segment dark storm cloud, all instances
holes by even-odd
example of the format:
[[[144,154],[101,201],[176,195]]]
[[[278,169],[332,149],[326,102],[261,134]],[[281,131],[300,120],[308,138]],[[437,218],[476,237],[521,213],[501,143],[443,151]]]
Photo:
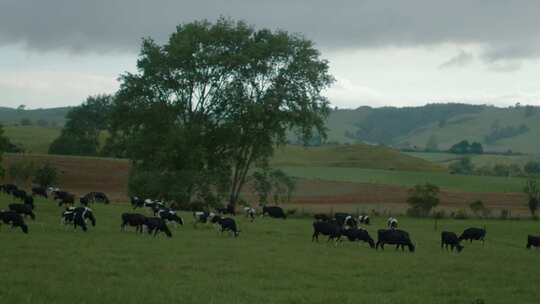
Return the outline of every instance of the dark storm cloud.
[[[221,15],[244,20],[259,27],[278,28],[301,33],[317,42],[319,46],[333,49],[431,45],[442,43],[480,43],[488,50],[485,54],[486,60],[495,61],[516,55],[520,58],[535,57],[540,54],[540,17],[540,0],[456,0],[452,1],[422,0],[286,0],[261,1],[253,0],[200,0],[192,1],[154,0],[0,0],[0,45],[21,43],[36,51],[63,49],[74,51],[107,52],[112,51],[136,51],[141,37],[151,36],[162,41],[177,24],[203,18],[213,20]]]

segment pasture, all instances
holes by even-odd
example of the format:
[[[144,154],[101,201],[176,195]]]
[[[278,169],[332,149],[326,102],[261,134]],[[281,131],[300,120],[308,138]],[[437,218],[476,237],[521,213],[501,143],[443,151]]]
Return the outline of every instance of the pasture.
[[[173,238],[138,235],[131,228],[129,232],[120,232],[120,213],[132,211],[129,204],[93,205],[98,224],[85,233],[60,226],[59,219],[61,209],[51,201],[36,199],[36,221],[27,220],[30,232],[27,236],[2,224],[0,232],[1,251],[0,256],[0,303],[301,303],[509,303],[536,303],[540,301],[538,269],[540,265],[540,250],[525,250],[526,234],[540,234],[540,223],[531,221],[465,220],[441,220],[435,232],[433,219],[400,218],[400,228],[408,231],[417,247],[416,253],[396,251],[389,245],[384,252],[372,250],[367,245],[345,242],[337,247],[322,242],[317,244],[311,242],[311,218],[291,218],[286,220],[260,219],[251,224],[241,216],[236,217],[242,232],[237,239],[216,233],[210,226],[194,229],[190,214],[183,214],[186,225],[172,230]],[[459,254],[442,251],[439,246],[441,229],[460,232],[466,227],[486,225],[488,238],[484,247],[479,243],[466,244],[463,252]],[[367,228],[375,240],[376,230],[384,226],[384,218],[373,218],[373,224]],[[0,210],[14,199],[0,194]],[[138,209],[143,214],[149,211]]]

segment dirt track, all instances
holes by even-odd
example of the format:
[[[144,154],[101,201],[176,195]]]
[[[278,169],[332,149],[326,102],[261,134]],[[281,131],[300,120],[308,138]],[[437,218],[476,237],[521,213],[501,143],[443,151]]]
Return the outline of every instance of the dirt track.
[[[304,208],[325,210],[331,207],[369,210],[374,209],[381,210],[403,210],[407,207],[406,202],[408,189],[404,187],[386,185],[316,180],[299,180],[293,200],[295,206],[300,206]],[[95,158],[62,157],[43,155],[4,155],[4,167],[15,161],[25,159],[39,164],[49,162],[60,170],[60,186],[79,195],[91,191],[102,191],[108,194],[114,202],[127,202],[127,182],[130,165],[128,161],[122,160]],[[527,212],[526,204],[526,197],[521,193],[474,193],[447,191],[443,190],[440,195],[441,206],[450,209],[468,209],[468,204],[476,200],[482,200],[486,206],[492,209],[511,209],[514,214]],[[243,196],[250,201],[254,200],[250,187],[246,186]]]

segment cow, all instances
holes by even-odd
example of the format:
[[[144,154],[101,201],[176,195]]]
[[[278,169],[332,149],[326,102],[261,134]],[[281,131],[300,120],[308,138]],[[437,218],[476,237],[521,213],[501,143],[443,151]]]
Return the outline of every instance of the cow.
[[[42,187],[33,187],[32,190],[32,195],[35,196],[41,196],[46,199],[48,198],[47,189]]]
[[[443,231],[441,234],[441,249],[446,248],[446,250],[448,250],[448,246],[450,246],[452,252],[456,247],[457,252],[461,252],[462,251],[464,247],[460,244],[460,240],[457,235],[453,232]]]
[[[182,225],[184,224],[183,220],[174,210],[167,208],[162,208],[164,209],[160,209],[157,213],[158,217],[159,217],[168,222],[173,222],[175,226],[175,228],[177,224]]]
[[[225,218],[218,216],[217,216],[212,219],[212,222],[218,225],[220,233],[222,233],[226,231],[228,231],[234,235],[234,237],[238,237],[240,232],[240,230],[238,230],[237,225],[234,219],[230,218]]]
[[[130,196],[131,204],[133,207],[133,209],[140,208],[144,207],[144,200],[136,196]]]
[[[73,223],[75,230],[79,225],[85,233],[87,230],[86,219],[91,220],[92,226],[96,226],[96,219],[91,209],[87,207],[69,207],[62,213],[62,217],[64,224]]]
[[[286,215],[282,208],[281,207],[273,206],[263,206],[262,213],[263,218],[267,213],[270,217],[275,218],[279,218],[286,219]]]
[[[357,228],[357,223],[353,216],[347,213],[335,213],[334,216],[335,219],[344,229]]]
[[[167,226],[165,221],[162,219],[158,217],[146,217],[145,224],[147,227],[149,235],[150,234],[154,233],[154,237],[155,236],[160,232],[164,232],[168,238],[172,237],[172,233],[171,232]]]
[[[24,216],[24,217],[29,216],[33,220],[35,220],[35,214],[33,213],[33,209],[31,205],[23,204],[11,204],[7,207],[9,207],[9,211],[10,210]]]
[[[161,202],[157,201],[153,201],[149,199],[146,199],[144,202],[144,207],[146,207],[150,208],[153,213],[154,216],[156,216],[158,211],[161,209],[162,209],[166,208],[164,204]]]
[[[21,189],[17,189],[13,190],[12,193],[11,193],[13,197],[22,201],[24,200],[27,195],[26,191],[25,191]]]
[[[358,218],[358,223],[364,224],[366,225],[370,225],[370,219],[368,215],[360,215]]]
[[[35,208],[34,203],[34,198],[32,196],[28,195],[24,198],[24,204],[27,205],[31,206],[32,210],[33,209]]]
[[[486,229],[484,228],[477,228],[471,227],[473,228],[469,228],[465,229],[459,238],[460,241],[465,240],[469,240],[471,244],[473,240],[480,240],[484,245],[486,233]]]
[[[6,194],[12,195],[14,191],[19,190],[17,186],[13,184],[5,184],[3,185],[2,186],[2,191]]]
[[[86,204],[91,203],[100,202],[105,204],[109,204],[110,202],[108,198],[105,193],[101,192],[89,192],[81,198],[81,204],[84,197]]]
[[[234,216],[235,215],[236,215],[235,209],[233,205],[232,204],[228,204],[225,208],[216,208],[216,213],[223,215],[229,214]]]
[[[68,192],[59,190],[53,192],[53,199],[58,201],[58,205],[59,207],[63,205],[74,205],[75,201],[75,196]]]
[[[376,244],[376,250],[380,246],[384,251],[384,245],[387,244],[393,245],[397,245],[396,250],[401,246],[403,251],[405,246],[408,246],[410,252],[415,252],[415,247],[410,238],[408,233],[406,231],[400,230],[394,228],[392,229],[382,229],[378,230],[378,240]]]
[[[528,235],[527,243],[526,248],[529,249],[532,247],[540,247],[540,236],[538,236]]]
[[[212,212],[200,211],[196,211],[192,213],[194,218],[195,224],[200,223],[206,223],[210,221],[215,217],[216,217],[216,214]]]
[[[144,226],[146,222],[146,218],[144,215],[136,213],[123,213],[121,216],[122,222],[121,227],[121,231],[125,231],[125,226],[127,225],[136,227],[136,232],[142,233],[143,231],[143,226]]]
[[[321,221],[326,222],[330,220],[330,217],[325,214],[316,214],[315,213],[314,218],[316,221]]]
[[[248,206],[244,207],[244,210],[246,218],[250,218],[250,220],[252,223],[255,219],[256,213],[256,209],[252,207]]]
[[[328,236],[327,242],[333,239],[336,243],[341,240],[342,232],[342,227],[337,221],[334,220],[330,221],[317,221],[313,222],[313,229],[314,231],[312,237],[312,241],[319,241],[319,235],[322,234]]]
[[[19,213],[12,211],[8,211],[0,210],[0,222],[11,225],[11,228],[20,227],[23,232],[23,233],[27,234],[28,232],[28,227],[25,223],[23,218]]]
[[[398,221],[397,219],[393,217],[389,217],[387,221],[387,227],[391,229],[397,229],[398,225]]]
[[[374,241],[369,234],[367,230],[359,228],[350,228],[352,229],[348,229],[342,230],[342,235],[346,236],[348,240],[352,242],[357,241],[363,241],[368,243],[371,248],[375,248],[375,243]]]

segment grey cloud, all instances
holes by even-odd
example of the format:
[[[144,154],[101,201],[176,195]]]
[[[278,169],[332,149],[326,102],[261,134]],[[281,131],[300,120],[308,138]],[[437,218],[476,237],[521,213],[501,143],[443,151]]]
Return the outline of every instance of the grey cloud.
[[[459,50],[461,51],[455,56],[451,58],[447,61],[440,65],[439,68],[442,69],[457,67],[463,67],[469,64],[474,60],[474,56],[470,53],[463,50]]]
[[[301,33],[317,42],[320,47],[332,49],[430,45],[442,43],[479,43],[500,56],[516,56],[515,52],[496,52],[509,46],[540,49],[540,19],[537,15],[540,10],[540,0],[456,0],[452,1],[418,0],[276,0],[272,1],[244,0],[199,0],[193,1],[151,0],[0,0],[0,46],[19,43],[38,51],[55,50],[59,49],[84,52],[137,51],[141,36],[152,36],[159,40],[164,40],[177,24],[203,18],[213,20],[221,15],[244,20],[259,27],[278,28]],[[524,53],[518,56],[528,56]]]

